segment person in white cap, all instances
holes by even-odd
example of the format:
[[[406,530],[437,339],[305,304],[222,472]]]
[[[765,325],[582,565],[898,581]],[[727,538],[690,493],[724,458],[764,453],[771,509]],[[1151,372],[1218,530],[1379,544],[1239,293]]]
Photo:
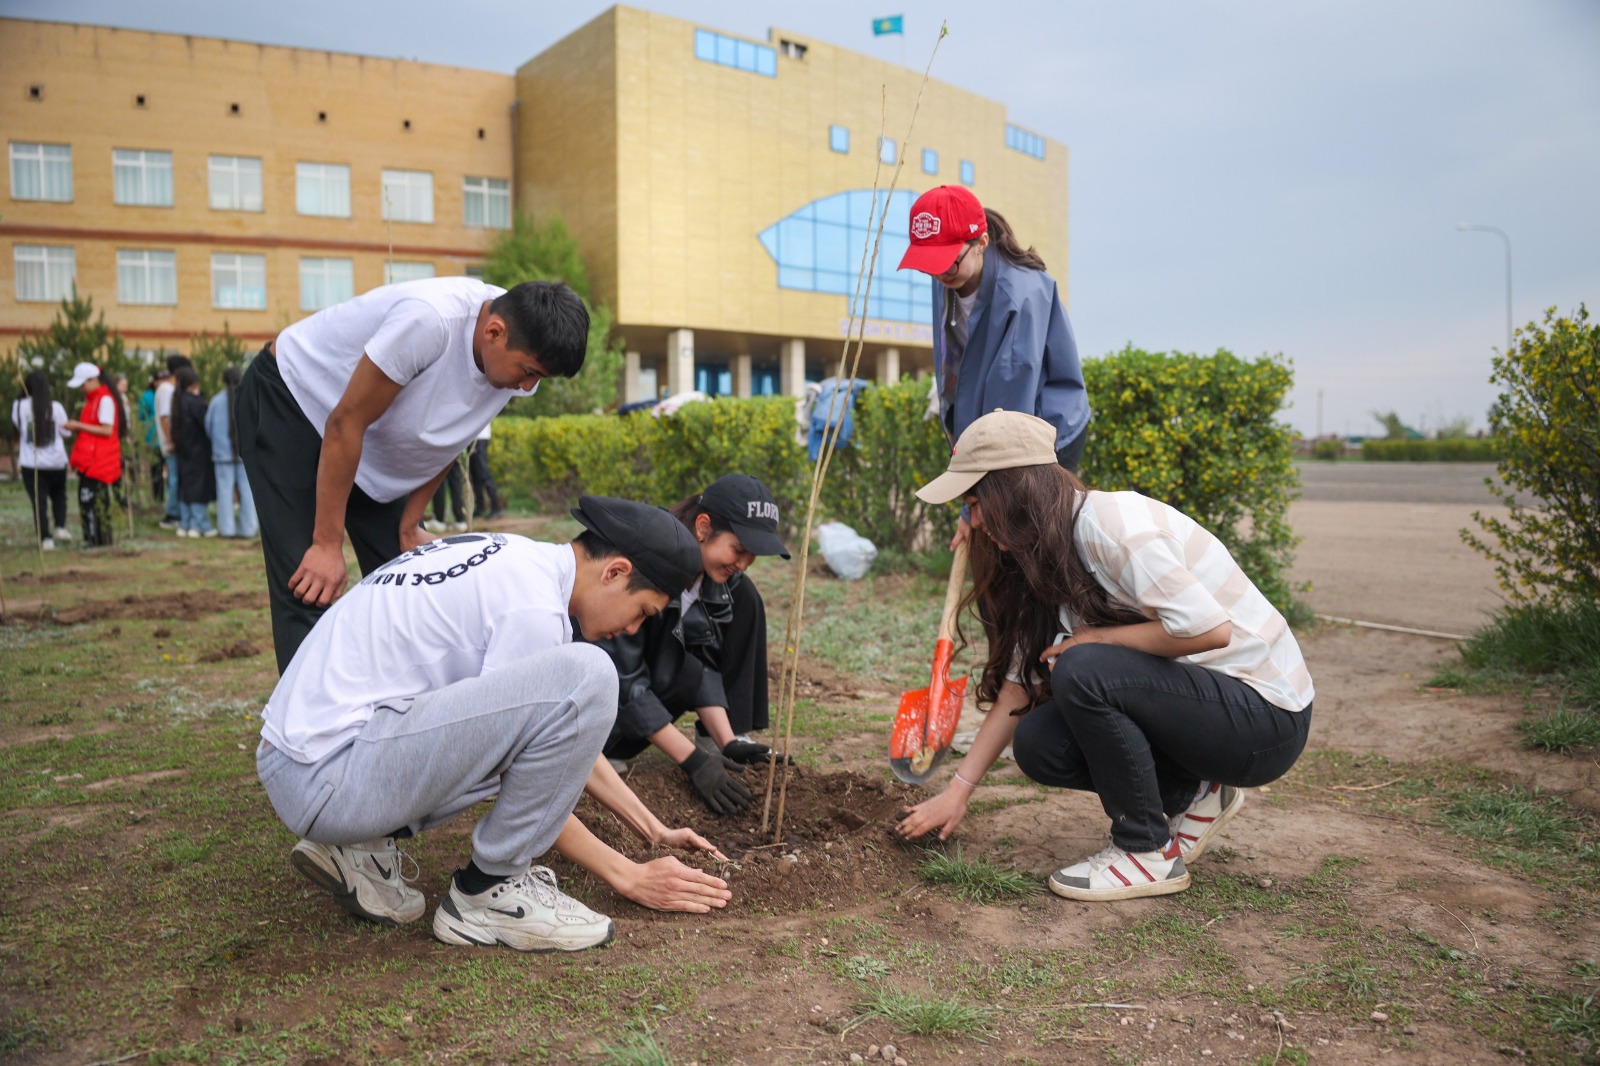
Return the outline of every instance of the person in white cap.
[[[78,419],[68,421],[65,428],[78,434],[69,456],[70,466],[79,473],[79,502],[84,546],[111,546],[113,538],[111,486],[122,476],[121,446],[118,431],[118,404],[96,364],[83,362],[76,365],[67,386],[85,391],[85,403]]]
[[[1286,773],[1304,749],[1311,721],[1313,683],[1290,628],[1213,534],[1170,506],[1137,493],[1091,491],[1057,462],[1054,427],[1033,415],[1001,411],[977,418],[959,438],[946,473],[916,492],[927,503],[964,500],[970,509],[975,588],[967,599],[983,621],[989,648],[976,695],[990,710],[945,792],[908,809],[897,830],[907,839],[936,831],[943,840],[958,826],[982,777],[1008,743],[1023,774],[1046,785],[1096,792],[1111,823],[1111,846],[1051,874],[1048,887],[1058,895],[1079,900],[1112,900],[1180,892],[1191,880],[1186,864],[1199,858],[1244,802],[1241,789],[1269,783]]]

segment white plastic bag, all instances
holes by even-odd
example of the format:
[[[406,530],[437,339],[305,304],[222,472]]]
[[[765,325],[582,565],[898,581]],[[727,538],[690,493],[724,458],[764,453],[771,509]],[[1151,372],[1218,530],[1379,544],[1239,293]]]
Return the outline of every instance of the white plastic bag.
[[[869,540],[859,535],[849,526],[835,522],[828,522],[819,526],[816,531],[816,543],[828,567],[838,576],[846,580],[858,580],[868,572],[878,553],[876,546]]]

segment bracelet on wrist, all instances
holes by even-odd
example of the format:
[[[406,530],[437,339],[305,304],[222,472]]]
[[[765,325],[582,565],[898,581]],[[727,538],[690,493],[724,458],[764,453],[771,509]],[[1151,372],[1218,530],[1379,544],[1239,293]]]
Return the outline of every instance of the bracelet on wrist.
[[[958,770],[954,774],[955,780],[965,785],[970,789],[974,790],[978,787],[977,783],[969,780],[962,776]]]

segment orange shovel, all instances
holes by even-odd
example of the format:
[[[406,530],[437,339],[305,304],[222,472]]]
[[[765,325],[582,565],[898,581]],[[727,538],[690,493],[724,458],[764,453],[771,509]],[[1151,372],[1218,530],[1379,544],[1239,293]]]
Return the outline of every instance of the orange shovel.
[[[968,680],[966,674],[951,682],[948,671],[953,652],[952,634],[954,619],[967,569],[968,547],[964,540],[955,550],[933,660],[931,681],[928,688],[903,693],[892,731],[890,745],[890,766],[896,776],[907,783],[920,784],[928,779],[953,742]]]

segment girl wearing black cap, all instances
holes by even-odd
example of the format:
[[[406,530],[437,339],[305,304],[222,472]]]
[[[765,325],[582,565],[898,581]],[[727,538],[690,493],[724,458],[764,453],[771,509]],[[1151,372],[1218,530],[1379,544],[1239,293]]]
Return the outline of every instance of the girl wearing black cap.
[[[725,815],[748,805],[751,792],[734,777],[748,764],[767,762],[771,749],[747,739],[750,732],[768,728],[766,616],[761,595],[744,572],[758,555],[790,556],[777,533],[780,512],[770,492],[754,477],[736,474],[721,477],[699,495],[686,498],[669,510],[697,537],[703,564],[697,581],[660,614],[647,620],[637,633],[596,641],[616,662],[620,680],[618,717],[604,751],[609,758],[627,760],[654,744],[685,771],[697,793],[714,812]],[[697,715],[697,741],[691,742],[673,723],[690,711]]]

